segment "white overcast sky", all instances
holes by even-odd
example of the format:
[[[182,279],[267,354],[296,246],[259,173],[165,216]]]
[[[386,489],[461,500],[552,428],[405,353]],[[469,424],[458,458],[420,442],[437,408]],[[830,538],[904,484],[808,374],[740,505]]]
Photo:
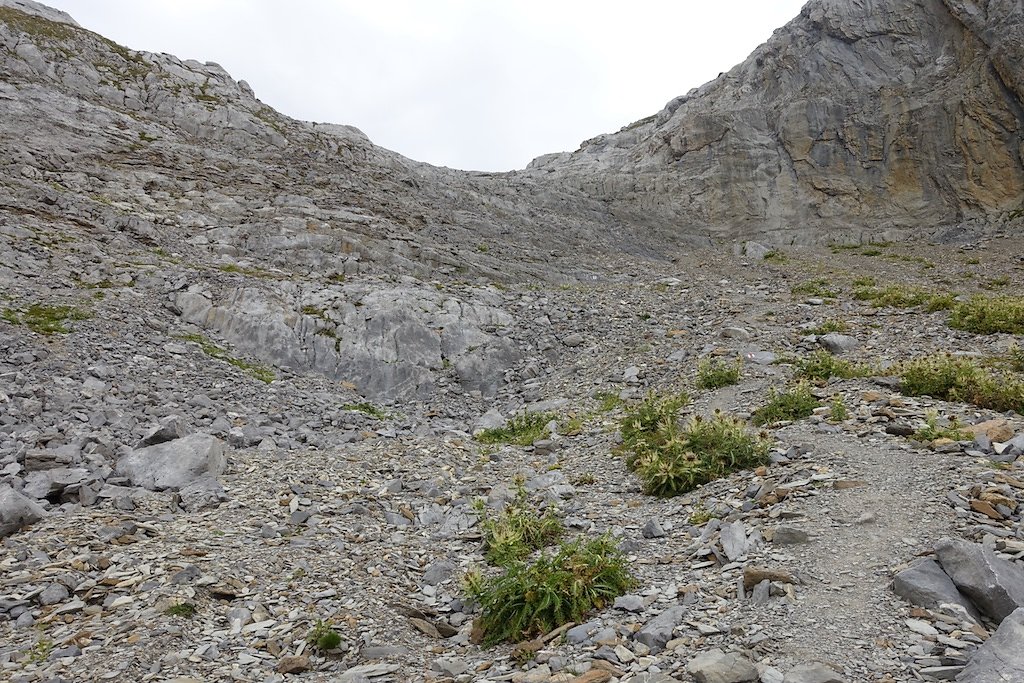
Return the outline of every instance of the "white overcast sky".
[[[804,0],[633,0],[629,2],[558,0],[115,0],[43,0],[71,14],[81,25],[134,49],[171,53],[181,58],[219,62],[234,78],[247,80],[263,102],[296,119],[356,125],[376,143],[420,161],[472,170],[506,170],[523,167],[532,158],[550,152],[575,150],[584,139],[617,129],[660,110],[666,102],[730,69],[799,12]]]

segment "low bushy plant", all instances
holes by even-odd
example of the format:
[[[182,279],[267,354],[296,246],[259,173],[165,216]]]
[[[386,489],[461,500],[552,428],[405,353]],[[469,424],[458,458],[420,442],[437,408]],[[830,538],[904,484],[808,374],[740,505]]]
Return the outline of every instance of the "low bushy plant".
[[[504,426],[485,430],[474,437],[480,442],[489,444],[504,443],[523,446],[527,446],[549,435],[548,424],[557,420],[557,416],[550,412],[526,412],[513,417]]]
[[[833,377],[848,379],[871,376],[878,373],[878,369],[866,364],[858,364],[839,358],[820,348],[796,362],[796,377],[817,382],[823,382]]]
[[[817,325],[808,328],[803,331],[807,334],[816,335],[820,336],[831,333],[842,333],[848,331],[849,327],[847,323],[840,319],[830,318]]]
[[[843,422],[849,418],[849,412],[844,399],[842,395],[836,394],[830,404],[829,420],[834,423]]]
[[[949,321],[949,327],[978,334],[993,334],[997,333],[1024,334],[1024,297],[974,295],[969,301],[958,303],[952,310]]]
[[[929,312],[951,309],[955,303],[955,295],[943,292],[937,293],[923,288],[904,285],[890,285],[883,287],[871,286],[858,287],[854,292],[854,299],[867,301],[876,307],[911,308],[920,306]]]
[[[488,646],[504,641],[516,642],[550,632],[562,624],[581,621],[590,610],[603,607],[633,587],[635,582],[627,567],[625,558],[611,537],[606,536],[590,541],[578,540],[561,544],[553,554],[544,553],[531,563],[513,562],[498,576],[486,577],[478,572],[470,572],[464,579],[465,590],[481,609],[478,625],[482,631],[484,644]]]
[[[695,416],[684,426],[680,426],[674,421],[661,423],[655,439],[638,442],[627,458],[627,465],[638,474],[645,494],[666,497],[682,494],[738,470],[765,464],[770,443],[763,435],[752,434],[740,420],[716,412],[710,420]]]
[[[1011,410],[1024,414],[1024,378],[1013,372],[987,370],[978,359],[967,357],[955,357],[948,354],[938,354],[913,360],[903,364],[900,368],[902,393],[915,396],[926,395],[947,400],[960,401],[1002,412]]]
[[[712,390],[738,383],[741,377],[742,361],[738,359],[734,361],[727,361],[723,359],[702,359],[698,364],[696,380],[696,385],[698,389]]]
[[[627,454],[627,465],[631,468],[637,453],[661,449],[668,440],[673,438],[676,431],[679,412],[689,401],[689,397],[684,394],[652,394],[641,403],[627,412],[620,425],[620,431],[623,439],[622,448]]]
[[[542,512],[531,503],[524,487],[520,484],[517,489],[515,498],[507,503],[501,511],[493,514],[487,510],[482,500],[476,503],[476,509],[481,515],[481,523],[486,560],[491,563],[502,566],[524,558],[534,551],[551,544],[563,533],[563,526],[554,509]]]
[[[810,416],[821,404],[813,394],[810,386],[805,382],[801,382],[782,392],[771,390],[766,404],[753,412],[752,419],[755,425],[760,425],[772,424],[777,422],[801,419]]]
[[[797,295],[802,295],[823,298],[838,298],[839,292],[827,278],[818,278],[803,282],[791,288],[791,293]]]
[[[318,650],[325,651],[332,650],[338,647],[341,642],[341,637],[339,633],[333,629],[331,621],[317,620],[307,636],[307,642]]]
[[[951,419],[948,425],[940,425],[937,411],[933,410],[926,411],[925,425],[919,429],[913,434],[913,438],[919,441],[930,442],[940,439],[948,438],[954,441],[958,441],[971,438],[971,434],[964,430],[960,429],[960,424],[956,418]]]

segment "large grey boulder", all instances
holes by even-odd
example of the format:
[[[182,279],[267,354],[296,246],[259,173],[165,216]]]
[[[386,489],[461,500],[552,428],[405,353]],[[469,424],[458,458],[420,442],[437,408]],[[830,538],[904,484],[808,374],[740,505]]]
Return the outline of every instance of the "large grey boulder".
[[[8,536],[20,529],[43,518],[47,513],[41,506],[13,489],[8,485],[0,487],[0,538]]]
[[[208,434],[192,434],[179,439],[133,450],[118,461],[116,468],[118,473],[129,478],[133,484],[152,490],[180,489],[205,475],[216,476],[222,473],[226,465],[225,449],[222,441]]]
[[[1024,609],[1017,609],[1003,620],[996,632],[975,651],[967,665],[957,676],[956,680],[965,683],[1017,683],[1024,680]]]
[[[1024,568],[1000,558],[991,550],[981,545],[964,541],[945,539],[936,546],[937,561],[963,594],[968,596],[980,611],[997,622],[1001,621],[1024,604]]]
[[[980,621],[980,614],[967,597],[959,591],[953,581],[937,562],[929,558],[898,573],[893,579],[893,588],[895,593],[915,605],[929,609],[937,609],[943,604],[954,604],[962,606],[975,621]]]
[[[784,677],[784,683],[846,683],[846,679],[826,665],[820,664],[808,664],[795,667],[786,673]]]
[[[718,649],[713,649],[697,656],[687,664],[686,671],[695,678],[698,683],[746,683],[759,681],[759,674],[757,668],[743,656],[736,653],[725,653]]]

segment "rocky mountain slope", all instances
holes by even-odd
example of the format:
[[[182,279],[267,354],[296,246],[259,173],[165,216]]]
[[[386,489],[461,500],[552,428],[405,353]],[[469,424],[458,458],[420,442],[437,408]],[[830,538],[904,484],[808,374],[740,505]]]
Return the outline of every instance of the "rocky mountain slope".
[[[744,62],[715,80],[672,101],[660,112],[617,133],[595,137],[574,153],[541,157],[530,168],[549,171],[553,181],[571,184],[588,196],[608,202],[616,215],[630,223],[652,223],[698,234],[723,235],[774,233],[777,240],[808,241],[883,233],[888,239],[936,234],[942,229],[980,227],[1019,216],[1024,194],[1024,106],[1024,13],[1017,1],[922,0],[902,2],[826,0],[807,4],[799,17],[779,30]]]
[[[1024,288],[1020,234],[1020,12],[1012,3],[813,3],[744,64],[648,121],[512,174],[469,173],[421,164],[375,146],[354,127],[297,122],[273,111],[216,65],[126,49],[29,0],[0,0],[0,669],[3,680],[502,681],[829,681],[992,680],[1022,620],[1021,450],[1019,332],[950,328],[950,309],[992,299],[1014,312]],[[484,563],[477,498],[497,511],[522,481],[532,506],[555,509],[568,534],[614,537],[637,581],[632,592],[543,642],[484,648],[473,631],[478,611],[459,583],[465,570]],[[810,417],[772,426],[770,460],[674,498],[648,497],[616,451],[623,420],[648,391],[689,391],[688,417],[722,411],[746,420],[823,348],[877,367],[877,375],[833,379],[813,389],[824,402]],[[945,350],[998,367],[1008,403],[999,408],[902,394],[897,364]],[[544,433],[523,445],[486,445],[472,435],[526,413],[551,415]],[[739,383],[710,391],[694,386],[697,365],[715,358],[741,362]],[[960,227],[957,244],[857,244],[940,227]],[[335,647],[314,648],[306,636],[328,621],[341,636]],[[954,418],[973,431],[953,439],[923,437]],[[738,239],[757,233],[766,242],[819,244],[780,249]],[[766,171],[785,152],[786,172]]]

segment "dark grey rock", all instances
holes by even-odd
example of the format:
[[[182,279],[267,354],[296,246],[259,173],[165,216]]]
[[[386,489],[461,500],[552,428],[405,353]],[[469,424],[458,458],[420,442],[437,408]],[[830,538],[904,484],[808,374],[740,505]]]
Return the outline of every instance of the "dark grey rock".
[[[180,488],[179,494],[181,506],[188,511],[193,511],[217,507],[221,503],[227,501],[228,497],[223,487],[218,480],[211,476],[204,476]]]
[[[54,582],[47,586],[38,596],[38,600],[41,605],[45,606],[57,604],[67,599],[70,594],[67,587],[60,583]]]
[[[960,592],[953,581],[935,560],[926,559],[898,573],[893,580],[893,589],[895,593],[915,605],[929,609],[936,609],[942,604],[956,604],[962,606],[974,620],[980,622],[980,615],[967,596]]]
[[[634,636],[634,640],[648,646],[654,654],[662,651],[667,643],[672,637],[674,630],[682,621],[689,610],[683,606],[672,606],[646,623]]]
[[[963,594],[969,597],[978,610],[998,623],[1024,604],[1024,569],[995,555],[994,551],[981,545],[963,541],[945,539],[936,545],[937,561]]]
[[[616,598],[613,605],[614,608],[629,612],[642,612],[645,608],[645,606],[643,598],[637,595],[624,595]]]
[[[774,533],[772,537],[772,543],[775,545],[792,545],[806,543],[809,539],[809,534],[805,531],[794,527],[784,526],[779,526],[774,529]]]
[[[598,619],[578,625],[570,629],[566,633],[566,639],[569,644],[580,644],[588,641],[593,633],[601,627],[601,623]]]
[[[644,538],[660,538],[666,536],[666,533],[658,520],[652,518],[645,523],[641,530],[641,533]]]
[[[186,420],[181,415],[174,415],[161,420],[158,425],[150,429],[139,443],[137,447],[145,447],[167,442],[184,437],[188,434],[188,426]]]

